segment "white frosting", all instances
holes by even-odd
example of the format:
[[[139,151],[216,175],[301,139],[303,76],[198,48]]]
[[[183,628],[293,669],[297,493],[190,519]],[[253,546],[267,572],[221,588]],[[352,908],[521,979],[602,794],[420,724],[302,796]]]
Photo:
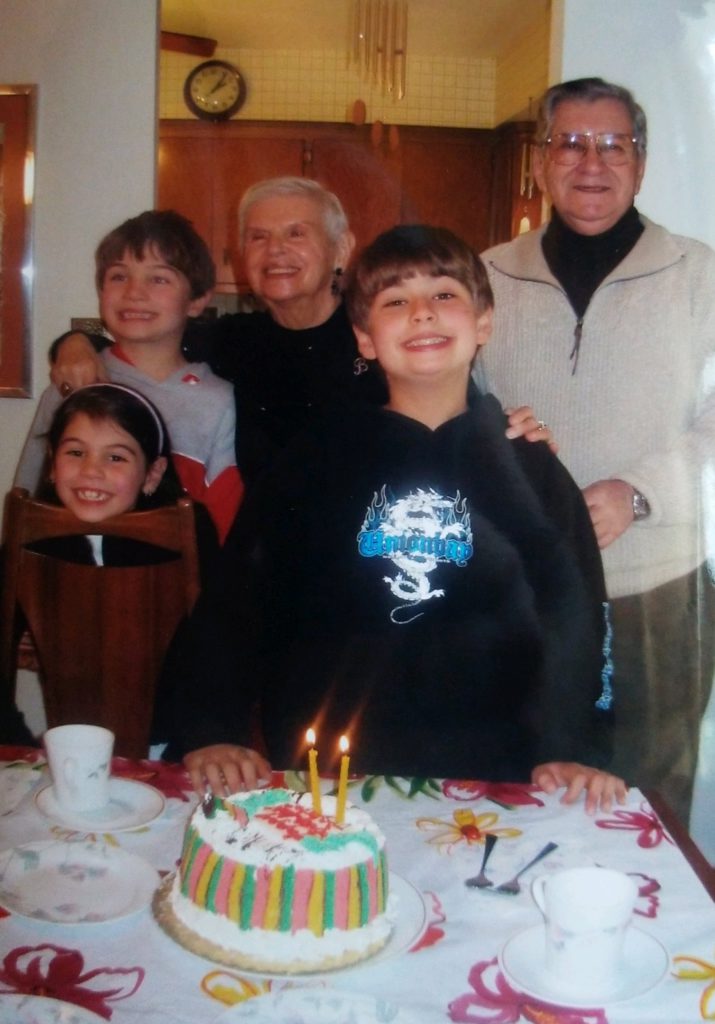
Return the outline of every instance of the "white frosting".
[[[347,803],[344,824],[340,826],[331,821],[331,831],[342,836],[355,834],[356,840],[336,849],[308,850],[300,841],[287,838],[261,816],[253,818],[244,825],[232,819],[229,813],[219,806],[214,817],[207,818],[200,807],[194,812],[192,824],[201,838],[220,856],[248,865],[288,866],[293,865],[296,869],[335,870],[371,859],[375,850],[381,851],[385,844],[384,835],[367,812]],[[255,790],[250,792],[230,795],[226,800],[240,808],[266,793],[279,792],[290,795],[290,802],[307,809],[313,808],[310,794],[300,794],[287,791]],[[322,796],[323,818],[334,819],[337,799],[332,796]],[[373,839],[371,844],[357,837],[366,833]]]
[[[350,804],[346,806],[344,824],[338,827],[334,821],[336,797],[322,796],[322,809],[327,837],[354,837],[334,849],[306,849],[298,839],[287,838],[281,829],[259,815],[241,823],[219,801],[212,816],[208,818],[200,805],[194,813],[191,823],[201,839],[222,858],[247,865],[272,867],[293,865],[297,870],[334,871],[370,860],[385,848],[385,837],[368,813]],[[396,897],[388,897],[388,910],[364,926],[347,930],[332,928],[317,937],[309,928],[290,933],[253,927],[245,931],[223,915],[202,909],[181,893],[178,872],[171,887],[169,901],[176,918],[195,934],[216,946],[249,958],[254,957],[264,963],[309,965],[317,969],[327,961],[359,958],[373,952],[385,943],[392,929]],[[227,797],[226,801],[241,809],[245,806],[251,811],[270,793],[280,794],[280,807],[296,804],[298,808],[313,809],[311,796],[286,790],[274,791],[259,790]],[[311,832],[315,823],[310,817],[302,823],[300,814],[296,820],[298,833],[305,824]]]
[[[332,957],[339,959],[347,953],[364,954],[373,947],[377,948],[385,943],[393,927],[397,900],[394,894],[389,896],[387,912],[363,927],[351,930],[327,929],[321,937],[316,937],[308,928],[292,933],[269,931],[257,927],[243,932],[225,917],[201,910],[179,892],[178,874],[173,881],[170,899],[173,912],[191,930],[212,943],[228,950],[270,961],[289,963],[297,961],[319,965]]]

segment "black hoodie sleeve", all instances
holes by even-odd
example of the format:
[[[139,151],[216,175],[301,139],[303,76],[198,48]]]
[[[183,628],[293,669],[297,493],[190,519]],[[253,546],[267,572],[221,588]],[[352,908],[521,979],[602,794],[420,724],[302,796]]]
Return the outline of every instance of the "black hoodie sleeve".
[[[548,653],[547,689],[539,728],[543,737],[542,752],[543,760],[576,760],[598,767],[606,767],[612,755],[613,714],[611,684],[610,628],[606,590],[601,556],[583,495],[570,474],[545,444],[531,443],[521,439],[513,443],[520,463],[549,519],[556,527],[565,549],[564,556],[569,565],[563,567],[563,592],[550,613],[555,640]],[[580,708],[580,712],[570,718],[568,712]]]

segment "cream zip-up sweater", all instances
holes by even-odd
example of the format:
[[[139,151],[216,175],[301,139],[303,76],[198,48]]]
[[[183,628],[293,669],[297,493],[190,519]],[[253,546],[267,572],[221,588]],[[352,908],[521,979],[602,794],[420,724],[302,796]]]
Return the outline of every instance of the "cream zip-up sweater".
[[[645,230],[632,250],[597,288],[580,325],[566,295],[547,267],[540,245],[544,227],[486,251],[483,256],[495,294],[495,325],[493,337],[480,355],[475,373],[478,384],[493,392],[506,407],[528,404],[549,424],[559,445],[559,456],[581,487],[610,477],[625,480],[648,498],[652,515],[632,525],[603,553],[609,597],[643,592],[690,572],[706,558],[705,537],[715,538],[715,252],[697,240],[673,235],[641,215]],[[581,329],[580,352],[575,373],[571,356],[576,330]]]

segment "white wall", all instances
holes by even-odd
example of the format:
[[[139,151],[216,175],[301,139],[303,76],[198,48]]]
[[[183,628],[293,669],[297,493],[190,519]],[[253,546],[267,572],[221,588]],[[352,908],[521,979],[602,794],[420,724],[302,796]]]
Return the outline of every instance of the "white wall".
[[[551,82],[596,74],[631,88],[649,118],[648,166],[637,205],[641,211],[671,230],[698,238],[715,248],[715,204],[712,197],[712,169],[715,165],[715,0],[582,0],[554,0],[555,24],[562,35],[552,48]],[[706,856],[715,864],[715,704],[713,698],[703,728],[700,763],[690,830]]]
[[[595,74],[631,88],[648,115],[649,134],[648,165],[637,207],[644,213],[674,231],[696,237],[715,247],[715,204],[712,199],[712,169],[715,164],[715,0],[586,0],[554,0],[555,7],[563,7],[563,30],[561,67],[551,68],[551,82]]]
[[[37,398],[47,382],[47,348],[52,339],[69,327],[70,316],[96,316],[96,299],[93,281],[93,251],[102,234],[130,215],[154,205],[158,0],[0,0],[0,83],[38,85],[34,230],[34,294],[31,330],[34,399],[0,398],[0,497],[10,489],[20,448],[33,416]],[[34,673],[19,673],[18,701],[34,731],[44,727],[44,714]]]
[[[36,397],[47,382],[46,350],[52,338],[69,327],[70,316],[97,315],[93,279],[93,251],[102,234],[126,217],[153,205],[155,166],[157,32],[158,0],[0,0],[0,83],[38,84],[38,117],[36,137],[36,194],[34,225],[35,278],[32,323],[33,393]],[[20,447],[35,408],[35,400],[0,397],[0,496],[10,488]]]

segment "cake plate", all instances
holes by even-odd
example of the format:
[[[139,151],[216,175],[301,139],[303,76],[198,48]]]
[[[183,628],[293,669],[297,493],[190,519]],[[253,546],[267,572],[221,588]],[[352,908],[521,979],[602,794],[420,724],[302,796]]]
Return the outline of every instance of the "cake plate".
[[[246,958],[213,943],[192,931],[174,915],[169,898],[175,875],[167,876],[156,891],[152,906],[155,918],[166,933],[184,948],[197,955],[226,966],[239,967],[244,974],[267,978],[315,978],[375,964],[399,955],[415,944],[425,931],[428,920],[428,910],[422,895],[409,881],[390,871],[389,877],[390,897],[397,897],[397,911],[391,915],[394,919],[392,931],[385,944],[373,954],[349,963],[343,963],[331,969],[323,967],[313,971],[279,972],[260,969],[247,963]]]

